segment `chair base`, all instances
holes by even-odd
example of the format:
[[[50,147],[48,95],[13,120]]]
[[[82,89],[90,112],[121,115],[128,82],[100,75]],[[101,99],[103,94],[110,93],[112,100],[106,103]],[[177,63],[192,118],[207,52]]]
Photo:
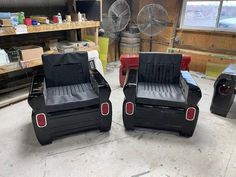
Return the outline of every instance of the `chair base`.
[[[229,108],[227,109],[222,109],[222,107],[219,107],[211,105],[210,109],[211,113],[221,116],[226,118],[228,114],[229,110]]]
[[[186,120],[186,110],[181,108],[159,107],[155,107],[153,106],[136,104],[135,107],[135,113],[132,115],[128,115],[124,112],[125,108],[126,101],[124,101],[123,110],[123,119],[124,125],[126,130],[134,130],[136,126],[137,127],[164,130],[170,131],[179,132],[181,136],[187,137],[191,137],[193,134],[197,123],[199,112],[199,108],[195,106],[196,110],[195,119],[192,121]]]
[[[112,109],[111,104],[109,101],[110,106],[110,110],[108,115],[104,116],[101,115],[100,111],[99,106],[93,107],[95,108],[86,109],[74,110],[68,111],[58,112],[47,114],[46,113],[47,119],[47,126],[42,128],[39,128],[36,122],[36,113],[32,112],[32,120],[36,136],[38,140],[41,145],[46,145],[51,143],[54,139],[59,137],[77,133],[79,132],[97,129],[104,132],[105,131],[109,131],[111,127],[112,115]]]

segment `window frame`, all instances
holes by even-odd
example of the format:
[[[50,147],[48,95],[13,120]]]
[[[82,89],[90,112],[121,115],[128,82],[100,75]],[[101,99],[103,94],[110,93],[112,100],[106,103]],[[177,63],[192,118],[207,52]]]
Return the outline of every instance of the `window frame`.
[[[224,0],[183,0],[182,8],[181,11],[181,15],[179,28],[183,30],[201,30],[218,31],[235,32],[236,32],[236,29],[222,28],[217,27],[219,26],[220,18],[223,6]],[[188,4],[186,3],[191,1],[218,1],[220,2],[218,10],[218,14],[217,15],[215,27],[209,27],[193,26],[184,26],[185,14],[187,5]]]

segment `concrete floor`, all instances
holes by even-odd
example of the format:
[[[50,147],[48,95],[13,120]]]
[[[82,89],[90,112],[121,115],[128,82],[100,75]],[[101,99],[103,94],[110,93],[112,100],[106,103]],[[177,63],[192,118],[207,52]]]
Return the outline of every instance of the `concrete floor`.
[[[73,177],[177,177],[236,177],[236,119],[235,104],[230,114],[231,119],[227,119],[211,114],[209,111],[213,88],[213,81],[204,79],[195,78],[202,89],[203,97],[200,103],[200,114],[199,121],[194,136],[189,139],[181,137],[176,133],[144,129],[138,129],[133,132],[125,132],[123,127],[122,116],[122,108],[123,94],[118,82],[118,63],[114,63],[110,68],[106,77],[112,88],[111,100],[113,104],[113,119],[112,130],[108,133],[101,133],[97,131],[82,133],[59,139],[47,146],[40,146],[36,139],[31,122],[31,110],[26,101],[25,101],[0,109],[0,177]]]

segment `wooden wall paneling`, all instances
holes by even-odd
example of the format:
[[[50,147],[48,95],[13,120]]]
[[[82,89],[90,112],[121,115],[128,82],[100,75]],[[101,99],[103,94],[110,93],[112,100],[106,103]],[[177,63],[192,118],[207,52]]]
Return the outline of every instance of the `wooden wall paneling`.
[[[180,48],[193,49],[203,51],[231,54],[236,54],[236,35],[232,33],[231,35],[222,33],[220,34],[209,33],[199,32],[185,32],[179,31],[181,32],[177,32],[177,37],[179,40],[179,44],[176,45],[176,47]]]
[[[227,64],[236,63],[236,56],[232,55],[226,55],[213,53],[207,52],[202,52],[193,50],[181,49],[176,48],[174,49],[170,49],[168,50],[174,53],[179,53],[191,56],[192,60],[190,64],[190,70],[200,72],[205,73],[207,68],[207,63],[209,62],[219,64]]]
[[[141,8],[140,5],[140,0],[131,0],[130,4],[131,2],[131,10],[132,18],[131,20],[134,24],[136,22],[137,18],[137,16]]]

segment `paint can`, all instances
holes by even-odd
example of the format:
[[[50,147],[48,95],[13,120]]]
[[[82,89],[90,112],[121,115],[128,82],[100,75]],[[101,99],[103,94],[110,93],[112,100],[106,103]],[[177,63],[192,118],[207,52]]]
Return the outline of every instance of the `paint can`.
[[[71,22],[71,15],[66,15],[66,20],[67,22]]]

